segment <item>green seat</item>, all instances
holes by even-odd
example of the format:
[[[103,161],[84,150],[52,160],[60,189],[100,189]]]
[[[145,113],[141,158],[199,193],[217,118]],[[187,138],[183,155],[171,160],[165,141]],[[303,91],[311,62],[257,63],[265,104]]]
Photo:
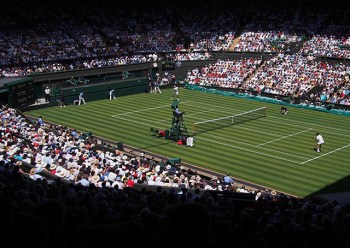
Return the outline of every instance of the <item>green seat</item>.
[[[169,138],[170,140],[170,130],[166,129],[168,130],[165,130],[165,137],[164,138],[168,140]]]
[[[81,134],[82,135],[78,137],[81,139],[85,139],[91,136],[92,136],[92,132],[91,131],[89,132],[85,132]]]
[[[170,158],[167,160],[167,164],[169,164],[173,166],[175,166],[177,164],[181,163],[181,158]]]
[[[155,136],[156,134],[156,129],[152,127],[150,129],[150,134],[151,136]]]
[[[177,106],[179,105],[179,101],[173,101],[171,105],[171,107],[174,111],[176,107]]]
[[[120,151],[124,151],[123,144],[122,142],[118,141],[117,144],[117,149]]]

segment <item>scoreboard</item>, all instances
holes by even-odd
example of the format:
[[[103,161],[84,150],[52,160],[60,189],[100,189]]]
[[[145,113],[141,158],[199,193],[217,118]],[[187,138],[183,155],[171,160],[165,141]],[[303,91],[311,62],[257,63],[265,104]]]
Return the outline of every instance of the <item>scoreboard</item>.
[[[175,61],[164,61],[166,62],[162,62],[162,67],[160,68],[164,71],[165,70],[175,70]]]
[[[11,107],[16,108],[21,108],[35,103],[35,99],[33,85],[33,81],[23,81],[25,82],[21,82],[13,84],[8,85],[9,102]]]

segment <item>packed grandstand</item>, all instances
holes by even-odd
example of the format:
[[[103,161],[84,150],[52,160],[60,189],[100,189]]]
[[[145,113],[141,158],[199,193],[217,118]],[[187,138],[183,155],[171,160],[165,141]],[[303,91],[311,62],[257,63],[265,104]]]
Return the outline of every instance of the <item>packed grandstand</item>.
[[[193,171],[184,169],[168,161],[125,152],[113,146],[105,147],[102,141],[59,125],[48,125],[39,126],[4,104],[1,109],[1,120],[0,213],[7,234],[13,235],[14,230],[23,237],[14,240],[15,244],[23,245],[30,241],[32,245],[47,247],[87,247],[122,244],[137,248],[146,242],[152,247],[198,246],[207,247],[314,247],[327,244],[336,247],[350,247],[349,206],[338,202],[320,202],[309,199],[301,199],[271,191],[263,191],[227,182],[224,175],[208,177]],[[157,1],[141,4],[136,1],[87,3],[70,1],[63,1],[49,6],[40,1],[9,3],[0,8],[0,76],[4,78],[24,77],[35,74],[161,61],[215,60],[204,67],[189,70],[181,83],[236,89],[244,93],[254,92],[301,98],[306,101],[313,101],[324,107],[329,103],[350,106],[350,63],[350,40],[349,11],[335,1],[280,2],[247,0],[239,3],[215,2],[206,5],[188,1],[165,2]],[[215,52],[245,54],[239,59],[215,59]],[[250,194],[244,197],[226,192]],[[152,189],[141,185],[157,186]],[[39,235],[41,240],[32,240]],[[25,163],[32,167],[21,167]],[[271,55],[266,59],[263,54]]]

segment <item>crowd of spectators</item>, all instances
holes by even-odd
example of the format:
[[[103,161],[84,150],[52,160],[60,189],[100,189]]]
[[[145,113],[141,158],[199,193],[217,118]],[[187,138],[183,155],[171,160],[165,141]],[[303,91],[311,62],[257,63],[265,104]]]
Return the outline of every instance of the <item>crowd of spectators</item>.
[[[279,3],[272,1],[268,1],[266,2],[257,2],[255,8],[249,12],[252,16],[251,21],[247,23],[242,32],[237,43],[234,47],[234,51],[238,52],[242,51],[247,52],[258,52],[275,53],[288,51],[288,44],[295,42],[301,42],[303,35],[307,34],[308,30],[307,29],[314,20],[308,23],[306,22],[300,25],[300,23],[296,25],[293,21],[294,16],[297,11],[295,4],[289,2]]]
[[[229,175],[225,175],[217,190],[204,190],[199,187],[203,179],[196,173],[186,179],[182,170],[176,171],[160,165],[150,159],[145,160],[142,155],[136,158],[119,151],[110,152],[92,149],[99,144],[75,131],[58,126],[50,126],[44,122],[40,127],[29,123],[13,109],[4,107],[1,111],[1,122],[0,195],[0,210],[4,239],[9,239],[14,247],[32,244],[39,247],[87,247],[123,245],[130,247],[139,247],[147,243],[147,247],[192,247],[196,246],[217,248],[225,246],[236,247],[310,247],[331,246],[345,248],[350,246],[350,205],[335,201],[323,202],[310,198],[303,199],[285,195],[258,191],[252,200],[240,200],[226,190],[226,183],[230,186],[232,182]],[[42,175],[43,170],[56,175],[56,179],[50,180]],[[31,164],[33,168],[28,172],[21,166],[25,163]],[[166,187],[175,182],[175,175],[179,175],[177,186]],[[153,190],[146,186],[146,181],[156,186]],[[211,178],[218,184],[221,179]],[[246,191],[243,186],[238,192]],[[170,173],[174,173],[174,178],[170,178]],[[136,183],[142,187],[136,188]]]
[[[97,187],[113,187],[118,186],[118,188],[131,187],[136,183],[150,185],[192,189],[227,191],[237,192],[238,188],[234,183],[225,185],[219,177],[206,178],[193,171],[188,171],[180,166],[165,160],[157,160],[153,157],[146,157],[144,153],[138,154],[128,154],[114,147],[110,146],[105,150],[101,141],[94,139],[90,135],[72,130],[65,127],[45,124],[41,116],[38,125],[31,124],[17,113],[15,109],[4,107],[1,111],[1,123],[2,123],[0,148],[1,156],[0,160],[16,162],[25,162],[33,167],[27,174],[35,180],[43,170],[53,175],[71,182],[85,186],[93,184]],[[255,193],[251,188],[248,193]]]
[[[291,55],[279,54],[279,55],[265,62],[263,66],[261,66],[253,76],[242,85],[242,88],[256,91],[260,93],[264,92],[276,95],[298,97],[305,97],[311,100],[320,101],[320,96],[325,95],[321,102],[323,105],[327,102],[345,105],[349,105],[349,101],[350,97],[349,93],[350,85],[346,78],[347,72],[350,72],[350,66],[343,64],[332,64],[321,61],[309,60],[305,57],[298,54]],[[320,90],[311,94],[308,94],[310,90],[317,86]]]
[[[188,72],[184,82],[204,86],[215,86],[233,88],[239,89],[244,92],[257,92],[257,94],[266,93],[274,95],[277,97],[286,97],[301,98],[306,101],[311,102],[316,102],[322,106],[330,104],[350,105],[350,87],[349,78],[350,66],[342,63],[328,63],[324,61],[311,60],[307,57],[297,54],[288,54],[280,53],[276,56],[263,62],[262,59],[225,60],[218,60],[215,64],[206,66],[200,69],[193,69]],[[314,92],[310,91],[315,88],[318,89]]]
[[[175,38],[175,30],[171,22],[163,11],[155,12],[154,8],[160,8],[152,4],[136,4],[121,8],[106,6],[100,9],[98,13],[86,6],[72,6],[64,0],[60,5],[43,10],[43,6],[27,6],[24,2],[10,10],[5,7],[2,9],[4,18],[0,24],[2,28],[0,35],[1,48],[0,57],[1,75],[7,77],[22,76],[34,73],[53,72],[64,70],[71,70],[96,67],[168,60],[183,60],[206,59],[211,56],[206,53],[197,53],[193,48],[190,52],[189,47],[184,50],[186,54],[182,55]],[[228,38],[223,34],[218,39],[224,44]],[[32,11],[31,15],[27,15],[27,11]],[[30,26],[29,30],[22,22]],[[75,14],[79,10],[80,16]],[[18,20],[13,18],[19,16]]]
[[[12,246],[33,245],[40,247],[86,247],[126,245],[130,247],[255,247],[317,247],[328,246],[344,248],[350,246],[350,205],[333,202],[320,203],[310,199],[300,199],[281,194],[277,195],[254,191],[243,186],[239,188],[233,183],[226,184],[223,178],[206,178],[198,174],[142,154],[129,154],[113,147],[103,150],[103,143],[75,130],[43,123],[40,127],[29,122],[12,108],[1,107],[0,165],[0,217],[4,231],[3,236],[10,239]],[[34,0],[27,3],[18,2],[18,8],[9,9],[6,4],[1,8],[0,57],[1,75],[7,77],[23,76],[28,74],[165,60],[191,60],[211,58],[210,51],[227,51],[233,44],[236,51],[257,52],[276,52],[276,56],[266,62],[260,59],[220,60],[203,68],[189,71],[187,81],[203,85],[218,85],[222,87],[240,88],[279,95],[305,95],[316,85],[322,90],[307,97],[321,101],[349,105],[350,85],[348,75],[350,68],[343,63],[333,64],[311,59],[320,56],[348,58],[349,29],[341,22],[347,18],[346,14],[331,25],[324,25],[334,12],[325,10],[318,15],[307,15],[311,9],[301,9],[298,22],[296,13],[288,11],[277,14],[267,8],[261,13],[253,12],[261,6],[248,6],[250,0],[237,5],[234,12],[218,3],[199,10],[184,8],[181,2],[173,9],[158,3],[145,5],[129,4],[127,8],[103,8],[75,6],[72,1],[63,1],[49,12]],[[244,192],[255,196],[255,201],[242,201],[226,196],[227,192]],[[294,54],[285,53],[289,43],[304,41],[311,34],[311,38],[305,42],[300,53]],[[158,75],[164,84],[173,79],[172,75]],[[251,20],[247,19],[248,13],[242,14],[245,7],[253,13]],[[54,176],[55,180],[47,180],[44,171]],[[28,172],[21,166],[25,163],[32,167]],[[156,186],[155,192],[145,186]],[[272,6],[270,1],[263,1],[266,6]],[[238,43],[234,45],[234,39],[239,36]],[[134,186],[141,185],[141,190]]]
[[[48,8],[35,2],[30,5],[20,2],[18,6],[6,5],[0,10],[3,17],[0,23],[0,56],[1,76],[6,77],[24,76],[35,73],[54,72],[99,67],[171,60],[176,61],[213,59],[212,51],[223,51],[275,53],[275,57],[265,63],[258,71],[256,67],[260,62],[251,64],[240,60],[230,62],[229,68],[220,61],[216,64],[189,72],[188,81],[203,85],[216,85],[235,88],[242,87],[246,90],[252,90],[274,94],[299,96],[308,93],[316,85],[321,86],[320,91],[308,95],[309,100],[319,100],[325,96],[327,102],[348,105],[349,85],[341,83],[345,73],[349,73],[348,66],[341,62],[336,66],[321,62],[310,61],[322,56],[349,59],[350,44],[349,27],[346,22],[348,15],[338,6],[320,6],[315,10],[318,3],[312,1],[308,3],[296,5],[288,1],[282,6],[274,1],[241,3],[229,6],[222,2],[205,6],[190,7],[185,3],[177,3],[176,8],[169,4],[155,2],[148,4],[126,4],[101,6],[97,3],[85,6],[73,5],[69,2],[64,1],[59,5]],[[300,50],[290,53],[294,43],[300,44]],[[320,69],[322,73],[314,72],[315,68]],[[200,72],[202,75],[197,79],[195,75]],[[214,70],[218,75],[211,74]]]
[[[189,71],[184,81],[190,84],[196,84],[204,86],[217,86],[227,88],[240,88],[247,78],[250,77],[262,62],[262,59],[244,58],[238,60],[217,60],[214,64],[210,64],[201,68],[196,68]]]

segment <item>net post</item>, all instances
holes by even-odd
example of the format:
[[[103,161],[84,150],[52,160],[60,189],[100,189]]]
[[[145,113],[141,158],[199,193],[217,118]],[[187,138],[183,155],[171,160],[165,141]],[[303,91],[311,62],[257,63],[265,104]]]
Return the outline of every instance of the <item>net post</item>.
[[[194,136],[196,133],[196,125],[197,127],[196,123],[193,123],[192,126],[192,132]]]

